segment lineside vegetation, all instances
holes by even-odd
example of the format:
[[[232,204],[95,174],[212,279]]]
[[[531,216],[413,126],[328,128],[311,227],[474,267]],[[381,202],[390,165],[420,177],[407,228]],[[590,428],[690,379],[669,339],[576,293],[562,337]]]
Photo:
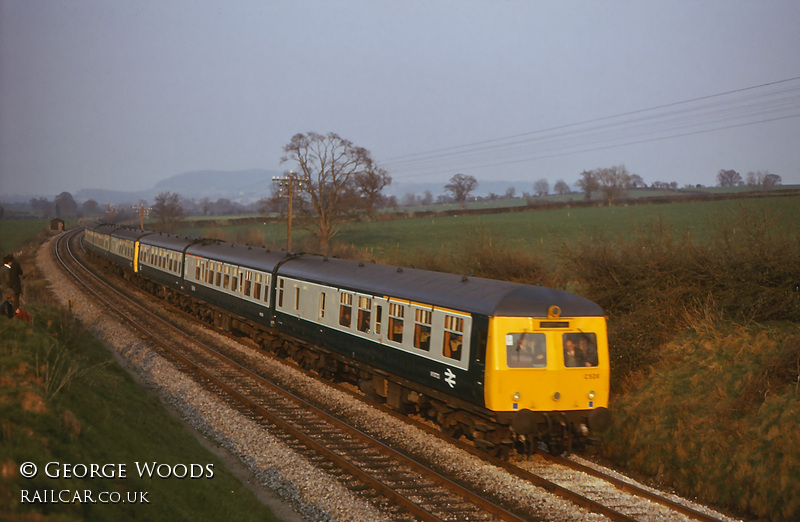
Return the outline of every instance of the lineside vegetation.
[[[158,397],[142,388],[112,357],[106,348],[70,312],[58,307],[29,256],[19,256],[25,272],[23,304],[33,317],[33,323],[0,317],[0,513],[1,520],[81,521],[86,520],[278,520],[260,501],[227,470],[221,460],[202,446],[199,441],[164,409]],[[137,463],[153,463],[213,465],[213,479],[139,478]],[[45,467],[50,461],[65,465],[106,465],[106,471],[126,465],[126,478],[110,475],[84,479],[46,476]],[[28,479],[21,476],[20,465],[30,461],[39,468],[36,477]],[[80,493],[81,502],[35,502],[39,499],[73,500],[75,491]],[[125,499],[119,503],[101,503],[101,499]],[[16,251],[25,240],[10,243]],[[127,503],[133,496],[147,501]],[[56,465],[50,467],[52,474],[63,468]]]

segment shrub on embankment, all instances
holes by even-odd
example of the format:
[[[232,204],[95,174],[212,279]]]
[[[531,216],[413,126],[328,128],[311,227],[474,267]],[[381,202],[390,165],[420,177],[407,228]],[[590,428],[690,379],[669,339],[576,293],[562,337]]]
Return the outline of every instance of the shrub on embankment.
[[[580,293],[601,305],[609,316],[613,366],[617,387],[659,359],[659,347],[699,319],[723,319],[737,322],[800,321],[800,230],[790,216],[783,216],[764,207],[758,210],[742,207],[737,214],[725,217],[706,241],[696,242],[659,222],[642,227],[632,239],[615,239],[598,236],[562,249],[568,277],[580,282]]]
[[[782,216],[764,208],[759,211],[744,210],[724,222],[706,242],[696,243],[658,223],[641,230],[637,238],[625,240],[597,238],[563,250],[569,262],[567,275],[580,282],[582,293],[600,304],[609,314],[609,334],[612,364],[614,427],[603,436],[603,453],[615,462],[648,475],[686,495],[769,519],[794,520],[800,518],[800,364],[800,234],[791,216]]]
[[[800,512],[800,392],[798,388],[800,364],[800,335],[796,326],[788,323],[767,326],[755,324],[744,326],[720,322],[702,323],[667,344],[660,352],[660,359],[639,383],[614,399],[613,406],[615,424],[604,436],[604,454],[614,462],[653,477],[657,482],[705,502],[752,514],[768,520],[799,520]]]

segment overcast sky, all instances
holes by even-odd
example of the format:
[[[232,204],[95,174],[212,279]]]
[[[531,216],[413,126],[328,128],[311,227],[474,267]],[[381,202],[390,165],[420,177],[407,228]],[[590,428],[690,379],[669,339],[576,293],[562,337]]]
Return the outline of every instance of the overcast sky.
[[[141,190],[175,174],[195,170],[289,169],[280,163],[282,148],[298,132],[336,133],[369,150],[396,182],[443,181],[460,172],[482,179],[576,181],[583,170],[622,164],[645,180],[715,185],[718,170],[767,171],[780,175],[784,184],[800,183],[800,4],[797,0],[717,1],[535,1],[496,0],[410,1],[348,0],[331,1],[105,0],[0,0],[0,194],[54,194],[86,188]]]

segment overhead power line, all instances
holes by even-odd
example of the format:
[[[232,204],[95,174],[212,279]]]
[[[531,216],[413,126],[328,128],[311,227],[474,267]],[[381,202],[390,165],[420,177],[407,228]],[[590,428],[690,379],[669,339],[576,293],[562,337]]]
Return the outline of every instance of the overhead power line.
[[[787,79],[595,119],[493,139],[390,158],[383,163],[394,177],[410,177],[446,173],[518,163],[663,140],[800,117],[800,76]]]

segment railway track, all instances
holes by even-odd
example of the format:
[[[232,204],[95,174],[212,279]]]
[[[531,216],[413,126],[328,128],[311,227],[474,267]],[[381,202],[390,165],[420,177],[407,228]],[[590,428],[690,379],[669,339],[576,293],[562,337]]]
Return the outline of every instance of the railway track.
[[[118,291],[98,288],[99,282],[69,249],[76,234],[62,237],[57,246],[58,256],[71,273],[89,287],[94,294],[144,335],[148,335],[200,381],[263,423],[267,423],[289,445],[351,485],[351,490],[372,498],[372,502],[397,519],[442,520],[514,520],[547,518],[523,506],[499,506],[497,500],[464,486],[428,465],[398,451],[360,429],[330,415],[307,400],[282,388],[270,380],[253,372],[230,357],[182,332],[159,316],[152,314],[140,305],[128,303]],[[601,502],[542,478],[509,463],[491,458],[473,449],[480,457],[587,510],[614,520],[638,520],[637,516],[607,506]],[[632,484],[615,484],[629,495],[639,495],[663,504],[672,503],[669,499],[658,500],[649,492],[641,495]],[[684,517],[702,520],[718,520],[691,509],[678,506],[673,508]],[[146,319],[130,319],[145,314]]]
[[[701,510],[687,503],[682,503],[627,480],[564,456],[556,456],[537,448],[535,455],[544,464],[536,466],[527,465],[530,461],[524,457],[515,461],[504,460],[490,456],[466,440],[454,440],[439,429],[419,420],[399,413],[384,405],[371,402],[372,407],[379,409],[386,414],[398,418],[433,437],[443,440],[509,473],[587,509],[602,514],[613,520],[674,519],[698,520],[705,522],[717,522],[724,518]],[[556,466],[574,471],[608,484],[619,492],[611,505],[608,496],[596,492],[596,487],[590,480],[586,486],[565,486],[560,482],[568,482],[555,477],[552,481],[544,477],[545,473],[531,472],[528,467],[541,468],[546,466]],[[329,382],[329,386],[335,387],[357,400],[363,400],[360,392]],[[651,507],[649,503],[662,507],[663,513],[660,517],[643,511],[642,504],[646,507]],[[560,475],[557,471],[546,475]],[[644,504],[636,500],[645,500]],[[575,476],[567,473],[570,478]]]

